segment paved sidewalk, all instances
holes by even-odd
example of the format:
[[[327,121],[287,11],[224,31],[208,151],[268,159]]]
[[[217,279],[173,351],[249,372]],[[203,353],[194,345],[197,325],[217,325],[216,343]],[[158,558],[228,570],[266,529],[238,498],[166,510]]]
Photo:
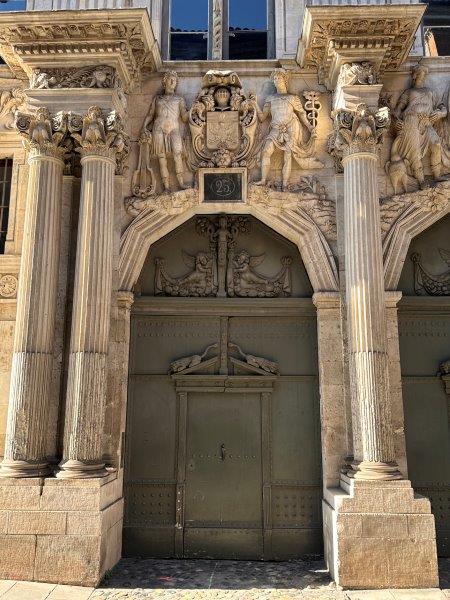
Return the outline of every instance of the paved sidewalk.
[[[357,600],[450,600],[450,560],[441,561],[441,590],[394,590],[342,592],[331,582],[322,562],[302,562],[266,563],[241,561],[171,560],[149,560],[123,559],[98,589],[56,585],[52,584],[8,581],[0,581],[0,598],[7,600],[153,600]]]

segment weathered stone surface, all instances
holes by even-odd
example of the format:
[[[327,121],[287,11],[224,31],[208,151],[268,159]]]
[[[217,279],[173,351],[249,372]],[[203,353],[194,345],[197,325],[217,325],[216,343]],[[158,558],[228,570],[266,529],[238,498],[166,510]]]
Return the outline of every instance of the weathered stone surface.
[[[36,540],[36,536],[32,535],[0,535],[0,577],[4,579],[29,580],[33,580],[34,570],[34,564]]]
[[[44,534],[48,535],[59,534],[64,534],[66,531],[66,512],[22,511],[11,511],[9,515],[8,528],[8,534]]]

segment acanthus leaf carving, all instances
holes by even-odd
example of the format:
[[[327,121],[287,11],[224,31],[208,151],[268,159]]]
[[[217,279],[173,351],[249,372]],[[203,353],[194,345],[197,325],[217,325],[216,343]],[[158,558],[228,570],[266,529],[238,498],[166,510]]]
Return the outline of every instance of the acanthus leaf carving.
[[[364,104],[359,104],[355,110],[339,109],[332,112],[333,124],[333,130],[328,139],[328,152],[333,156],[337,172],[343,172],[342,161],[345,157],[355,153],[366,152],[375,152],[379,146],[383,135],[389,126],[390,120],[389,108],[385,107],[379,108],[376,112],[370,109]]]
[[[146,211],[161,211],[169,215],[176,215],[181,213],[198,204],[199,200],[198,190],[194,188],[187,188],[189,189],[159,195],[140,198],[136,196],[132,196],[125,199],[125,208],[128,214],[135,217]]]
[[[40,107],[32,114],[17,112],[15,116],[15,126],[22,137],[26,149],[32,154],[40,154],[50,156],[61,159],[65,158],[67,153],[70,149],[70,140],[68,136],[68,113],[60,112],[55,115],[51,115],[48,109],[44,107]]]

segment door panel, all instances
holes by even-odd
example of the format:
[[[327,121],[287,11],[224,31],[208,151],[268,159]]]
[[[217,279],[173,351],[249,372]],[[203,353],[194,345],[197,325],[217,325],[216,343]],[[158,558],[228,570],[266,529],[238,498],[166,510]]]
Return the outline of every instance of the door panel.
[[[260,398],[257,394],[202,394],[189,394],[188,406],[185,517],[185,527],[262,527],[261,419]]]

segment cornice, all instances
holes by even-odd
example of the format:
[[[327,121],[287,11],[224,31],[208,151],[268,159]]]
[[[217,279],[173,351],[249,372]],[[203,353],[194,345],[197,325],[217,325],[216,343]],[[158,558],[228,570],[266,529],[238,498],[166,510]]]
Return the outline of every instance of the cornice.
[[[122,9],[120,10],[86,10],[52,11],[50,20],[48,11],[37,11],[6,13],[0,14],[0,54],[16,77],[25,81],[30,77],[34,68],[76,67],[98,64],[108,65],[116,69],[126,91],[138,80],[142,71],[154,71],[160,69],[161,61],[158,45],[152,30],[147,9]]]

